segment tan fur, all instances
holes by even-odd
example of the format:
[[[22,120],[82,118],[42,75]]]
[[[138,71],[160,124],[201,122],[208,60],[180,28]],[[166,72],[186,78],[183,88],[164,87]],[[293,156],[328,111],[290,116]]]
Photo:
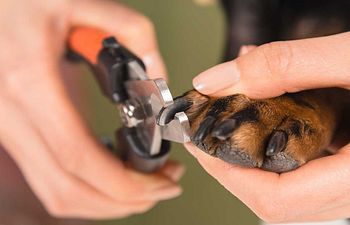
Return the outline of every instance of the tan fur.
[[[265,157],[265,151],[266,143],[273,131],[278,130],[284,130],[287,132],[292,132],[288,137],[288,141],[284,153],[293,159],[301,165],[311,160],[324,155],[327,147],[330,143],[337,126],[338,120],[341,114],[343,101],[349,93],[343,90],[335,89],[325,89],[323,90],[318,90],[302,92],[293,96],[298,98],[296,100],[285,95],[271,99],[257,100],[250,99],[243,95],[239,95],[229,102],[227,109],[217,115],[217,123],[232,116],[237,112],[252,105],[256,106],[259,113],[259,120],[255,122],[250,122],[242,123],[234,132],[229,140],[221,141],[208,135],[203,142],[208,146],[207,153],[214,155],[220,145],[228,142],[232,148],[246,153],[254,160],[257,167],[261,167]],[[186,112],[190,119],[192,136],[197,131],[204,118],[215,102],[221,98],[204,96],[195,91],[189,91],[184,97],[193,103],[192,107]],[[293,134],[293,123],[299,125],[297,134]]]

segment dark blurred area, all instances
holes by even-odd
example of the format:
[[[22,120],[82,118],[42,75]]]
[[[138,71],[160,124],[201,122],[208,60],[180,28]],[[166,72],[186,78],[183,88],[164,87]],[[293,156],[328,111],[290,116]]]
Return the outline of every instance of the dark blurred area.
[[[307,1],[301,0],[221,0],[226,17],[227,23],[226,42],[226,46],[224,50],[226,59],[232,59],[236,57],[241,46],[244,45],[259,45],[274,41],[306,38],[322,36],[334,34],[346,31],[350,29],[350,17],[347,9],[350,9],[350,1],[344,0],[337,0],[333,1],[323,0],[309,0]]]
[[[4,150],[0,149],[0,225],[81,225],[86,224],[81,221],[71,220],[57,220],[48,215],[35,196],[33,195],[17,167],[9,156],[5,152]]]

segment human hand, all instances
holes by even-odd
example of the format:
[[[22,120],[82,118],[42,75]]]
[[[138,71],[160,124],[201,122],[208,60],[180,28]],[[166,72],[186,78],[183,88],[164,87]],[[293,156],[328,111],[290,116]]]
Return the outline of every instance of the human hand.
[[[124,164],[111,154],[94,138],[67,96],[60,73],[59,66],[63,56],[66,39],[70,29],[75,26],[90,26],[104,30],[114,35],[124,44],[144,60],[151,75],[165,74],[165,70],[158,50],[153,27],[148,19],[134,11],[118,3],[99,0],[56,0],[18,1],[6,0],[0,2],[0,50],[0,82],[1,86],[0,93],[0,142],[17,164],[31,188],[51,214],[58,217],[101,218],[123,217],[135,213],[139,213],[149,209],[159,201],[176,197],[181,193],[181,188],[176,184],[183,172],[183,166],[171,161],[157,173],[150,175],[140,174],[124,166]]]
[[[291,41],[284,41],[269,43],[258,47],[254,46],[243,46],[240,52],[240,57],[232,61],[220,64],[205,71],[194,78],[193,83],[195,89],[204,94],[222,96],[240,93],[256,99],[275,97],[288,92],[296,92],[307,89],[329,87],[337,87],[350,89],[350,76],[348,76],[350,69],[349,60],[350,52],[345,48],[350,42],[350,31],[332,36]]]
[[[311,161],[294,171],[278,174],[257,169],[241,168],[205,154],[191,144],[186,144],[187,149],[196,157],[205,170],[215,178],[228,190],[243,202],[262,219],[271,223],[284,222],[305,222],[330,220],[350,217],[350,199],[347,194],[350,188],[348,181],[350,177],[349,163],[350,159],[350,144],[342,145],[335,155]],[[350,42],[350,32],[336,35],[302,40],[271,43],[258,47],[250,47],[241,51],[241,56],[234,60],[214,67],[204,72],[194,79],[193,83],[197,90],[205,94],[222,96],[237,93],[241,93],[253,98],[265,98],[277,96],[289,92],[295,92],[307,89],[327,87],[333,87],[350,88],[349,63],[350,51],[346,47]]]

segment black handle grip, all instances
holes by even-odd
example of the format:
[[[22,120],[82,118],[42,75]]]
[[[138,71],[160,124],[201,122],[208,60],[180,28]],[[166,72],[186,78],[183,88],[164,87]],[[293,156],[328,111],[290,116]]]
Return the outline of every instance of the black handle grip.
[[[123,160],[127,161],[128,164],[133,168],[141,172],[147,173],[151,173],[156,171],[164,165],[168,158],[170,150],[170,142],[165,140],[162,141],[161,148],[159,153],[155,155],[151,155],[148,151],[145,150],[142,144],[137,142],[138,139],[135,138],[135,133],[133,128],[129,128],[123,127],[118,130],[116,134],[118,143],[118,149],[120,149],[121,155]]]

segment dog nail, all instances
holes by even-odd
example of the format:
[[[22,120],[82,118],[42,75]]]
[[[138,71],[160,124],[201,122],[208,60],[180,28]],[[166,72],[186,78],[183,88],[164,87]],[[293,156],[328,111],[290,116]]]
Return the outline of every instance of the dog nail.
[[[162,108],[160,113],[158,117],[157,118],[157,124],[164,126],[166,124],[167,124],[174,118],[175,114],[179,112],[188,110],[192,105],[192,102],[188,101],[186,98],[182,97],[177,97],[179,98],[174,99],[174,103],[171,105],[165,108]]]
[[[288,138],[287,134],[283,131],[275,131],[271,136],[271,137],[268,143],[265,154],[267,155],[265,156],[271,156],[275,155],[280,152],[284,150],[286,146],[288,139]]]
[[[238,124],[236,119],[227,119],[222,122],[214,128],[211,134],[212,136],[217,138],[220,140],[225,140],[231,136]]]
[[[193,138],[195,142],[202,142],[208,134],[212,128],[215,122],[215,118],[211,116],[207,116],[200,125]]]

